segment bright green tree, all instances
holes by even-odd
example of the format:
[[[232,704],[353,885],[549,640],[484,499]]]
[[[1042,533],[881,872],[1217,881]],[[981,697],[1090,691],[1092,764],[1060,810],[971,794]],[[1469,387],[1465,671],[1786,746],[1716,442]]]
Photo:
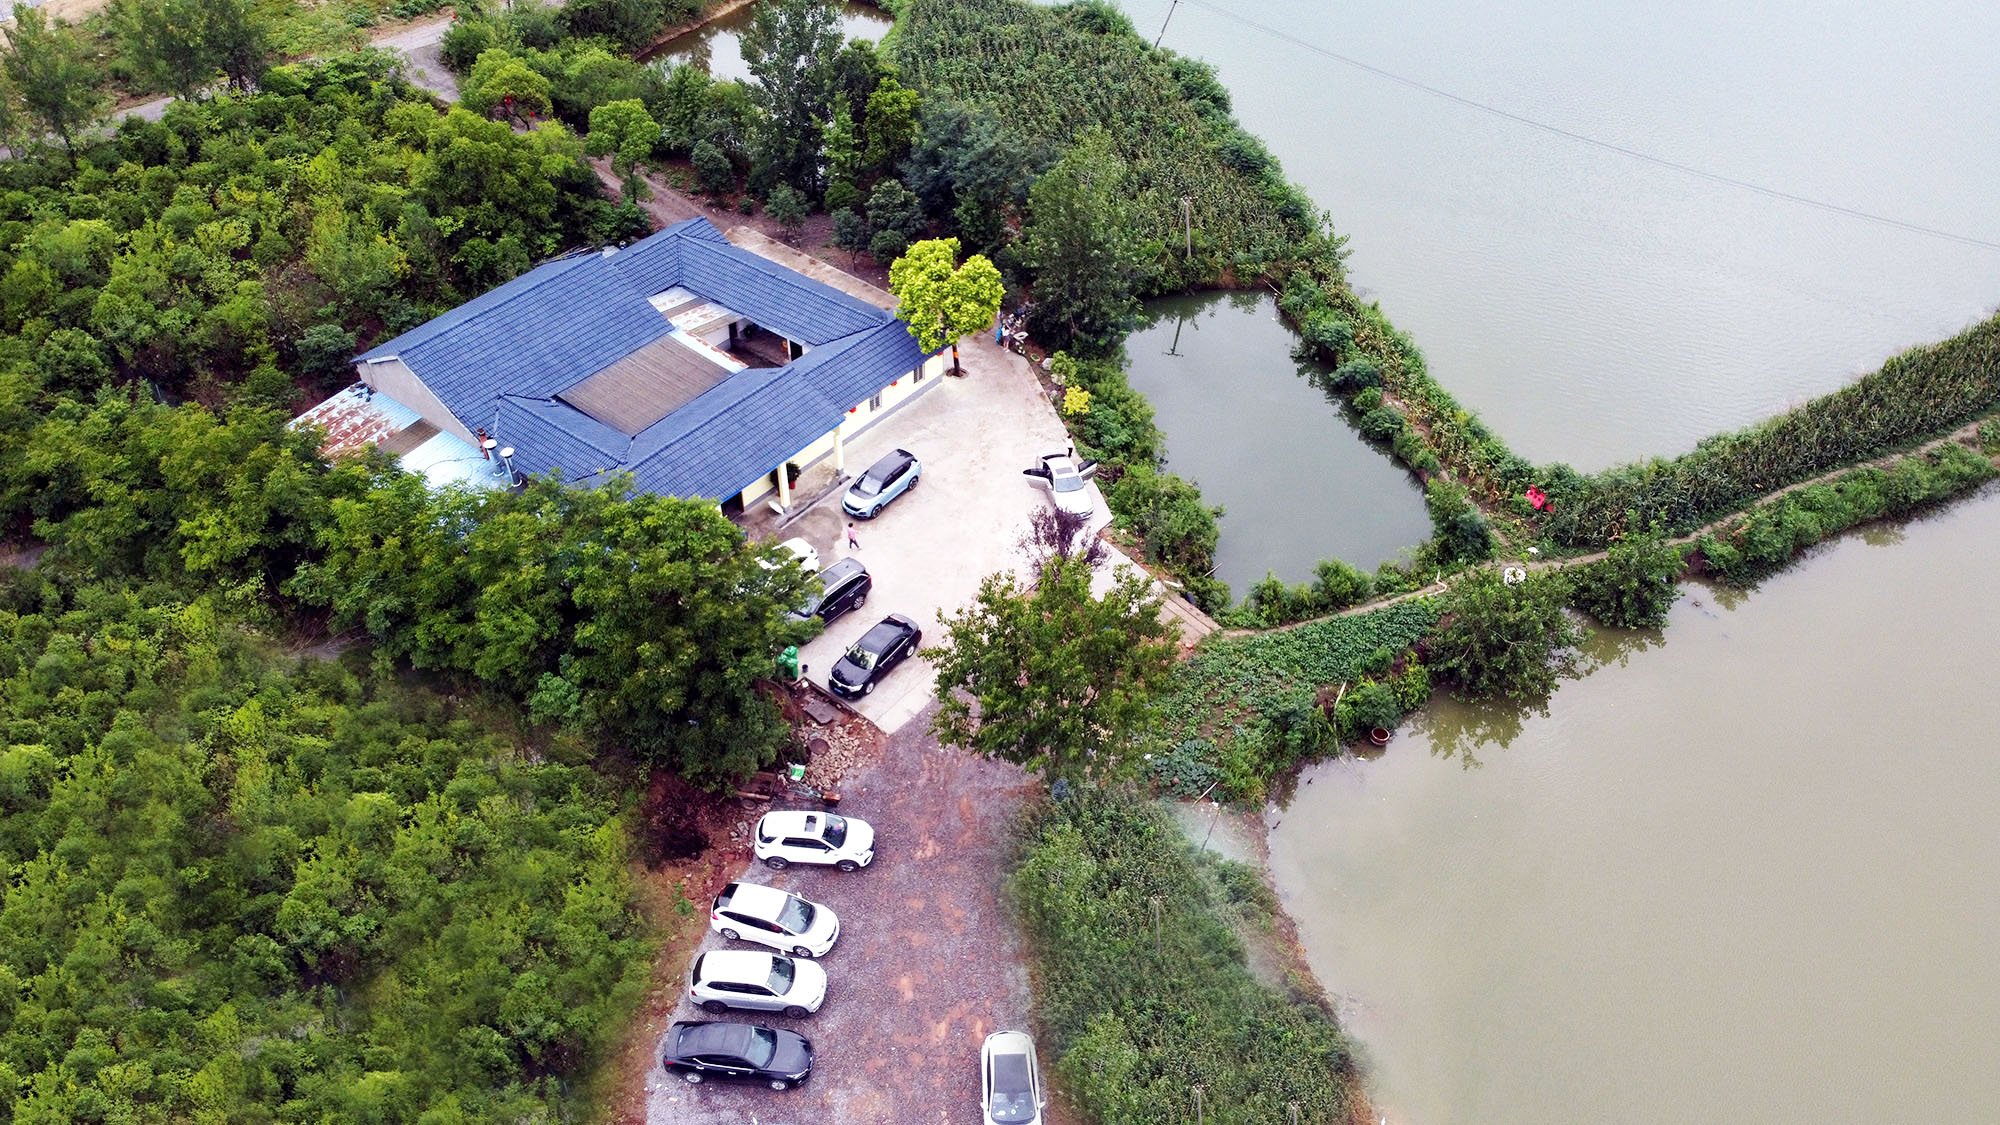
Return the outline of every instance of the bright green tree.
[[[909,154],[916,131],[920,98],[916,91],[904,87],[892,77],[885,77],[868,98],[865,115],[867,140],[864,162],[866,167],[877,175],[893,176],[904,157]]]
[[[1021,764],[1051,779],[1100,780],[1121,774],[1133,738],[1147,720],[1149,703],[1164,686],[1174,661],[1173,627],[1163,621],[1148,578],[1125,568],[1102,598],[1091,595],[1091,568],[1081,559],[1053,559],[1030,590],[1009,573],[987,576],[974,604],[947,618],[945,644],[926,653],[937,665],[939,709],[932,730],[944,741]]]
[[[771,183],[786,182],[813,199],[821,195],[822,130],[831,113],[835,58],[842,42],[840,9],[828,0],[766,0],[754,7],[751,25],[742,40],[742,55],[757,81],[750,94],[764,113],[757,135],[758,166]]]
[[[494,48],[481,53],[462,86],[461,103],[481,116],[490,116],[497,112],[510,119],[523,120],[529,115],[547,116],[552,108],[551,83],[522,60],[502,48]]]
[[[836,93],[833,98],[831,115],[823,131],[823,147],[829,185],[844,184],[849,191],[858,191],[858,182],[864,166],[858,128],[845,93]]]
[[[76,135],[99,119],[108,100],[101,90],[102,73],[90,59],[89,50],[69,23],[59,20],[51,21],[41,10],[16,3],[13,26],[7,35],[9,49],[5,51],[3,68],[32,124],[58,136],[74,164]]]
[[[649,160],[661,137],[661,129],[640,101],[633,99],[610,102],[598,106],[590,112],[586,146],[591,155],[611,155],[614,170],[622,177],[625,200],[631,201],[647,198],[648,193],[644,179],[644,163]]]
[[[1034,301],[1030,314],[1030,327],[1041,340],[1087,354],[1104,354],[1115,348],[1138,311],[1136,293],[1147,277],[1154,254],[1140,234],[1125,164],[1115,153],[1107,134],[1094,129],[1069,150],[1060,162],[1034,182],[1030,197],[1030,216],[1021,245],[1021,258],[1034,272]]]
[[[1440,625],[1430,639],[1429,666],[1469,699],[1503,696],[1517,700],[1543,700],[1553,691],[1559,678],[1571,670],[1574,651],[1584,633],[1565,611],[1569,584],[1558,574],[1537,574],[1510,585],[1498,570],[1483,567],[1463,575],[1444,598]]]
[[[897,317],[904,320],[926,354],[935,352],[949,343],[953,352],[954,372],[958,370],[957,341],[963,334],[981,330],[992,324],[1005,293],[999,270],[983,255],[972,255],[961,265],[956,265],[960,242],[955,238],[918,241],[890,266],[890,291],[898,298]]]

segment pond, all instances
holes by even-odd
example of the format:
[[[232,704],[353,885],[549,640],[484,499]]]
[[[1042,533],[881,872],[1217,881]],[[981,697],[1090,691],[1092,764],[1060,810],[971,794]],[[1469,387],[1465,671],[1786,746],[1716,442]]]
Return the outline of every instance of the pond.
[[[1941,239],[1715,182],[1541,131],[1346,66],[1309,48],[1319,46],[1503,110],[1743,181],[1999,244],[2000,5],[1978,0],[1828,6],[1806,2],[1559,0],[1530,4],[1418,0],[1386,6],[1264,0],[1175,7],[1161,46],[1215,63],[1240,118],[1352,240],[1351,275],[1425,351],[1432,373],[1527,459],[1589,468],[1683,451],[1710,432],[1749,424],[1873,369],[1894,352],[1956,333],[2000,304],[2000,250]],[[1149,41],[1167,20],[1169,0],[1118,0]]]
[[[645,55],[646,59],[699,66],[716,79],[754,81],[742,54],[741,43],[752,19],[752,6],[746,4],[711,21],[695,31],[668,41]],[[850,1],[842,4],[841,33],[845,39],[876,42],[888,31],[892,21],[887,12],[874,5]]]
[[[1690,586],[1663,638],[1619,637],[1599,655],[1610,664],[1560,689],[1545,716],[1436,703],[1376,761],[1337,760],[1307,771],[1269,838],[1273,874],[1314,966],[1373,1065],[1372,1086],[1390,1121],[1440,1125],[1733,1122],[1767,1124],[1988,1119],[2000,1100],[1992,1043],[2000,1028],[2000,898],[1993,881],[2000,864],[2000,695],[1992,687],[2000,588],[1992,579],[1992,545],[2000,539],[2000,489],[1916,523],[1846,538],[1744,598]]]
[[[1199,484],[1206,502],[1224,507],[1216,571],[1239,600],[1269,572],[1288,582],[1309,581],[1318,560],[1333,556],[1369,572],[1429,538],[1431,530],[1421,491],[1406,471],[1347,424],[1337,405],[1310,380],[1325,369],[1291,358],[1296,336],[1280,320],[1272,297],[1259,291],[1170,297],[1147,303],[1145,323],[1126,340],[1129,382],[1149,399],[1166,440],[1169,470]]]

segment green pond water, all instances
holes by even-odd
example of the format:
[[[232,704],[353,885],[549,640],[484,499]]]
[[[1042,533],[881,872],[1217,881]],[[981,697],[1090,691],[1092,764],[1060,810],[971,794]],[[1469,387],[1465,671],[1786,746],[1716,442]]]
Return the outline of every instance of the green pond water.
[[[699,66],[716,79],[754,81],[741,50],[742,38],[751,23],[752,7],[747,5],[713,21],[688,34],[669,41],[647,55],[649,59]],[[872,5],[847,1],[841,5],[841,31],[844,38],[874,42],[881,38],[892,22],[887,13]]]

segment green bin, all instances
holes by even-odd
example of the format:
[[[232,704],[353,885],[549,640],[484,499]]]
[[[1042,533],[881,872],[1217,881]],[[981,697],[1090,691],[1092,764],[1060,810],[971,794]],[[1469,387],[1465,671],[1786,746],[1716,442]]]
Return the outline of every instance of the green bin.
[[[796,645],[789,645],[783,651],[778,662],[780,674],[788,681],[796,681],[800,676],[799,650]]]

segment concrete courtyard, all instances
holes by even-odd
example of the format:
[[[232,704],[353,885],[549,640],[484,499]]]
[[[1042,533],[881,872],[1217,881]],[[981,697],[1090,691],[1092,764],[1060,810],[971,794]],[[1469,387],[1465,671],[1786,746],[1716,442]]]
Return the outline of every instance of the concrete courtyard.
[[[821,685],[846,648],[888,613],[899,613],[917,622],[928,646],[941,638],[940,616],[970,603],[985,576],[1001,570],[1025,571],[1018,545],[1031,512],[1048,504],[1047,493],[1022,474],[1042,453],[1067,449],[1069,440],[1027,361],[984,340],[969,338],[960,347],[965,378],[942,376],[939,383],[846,445],[846,475],[855,477],[882,455],[898,447],[917,455],[923,467],[920,483],[872,521],[853,521],[859,550],[848,549],[838,488],[768,533],[777,538],[804,537],[819,551],[823,567],[848,554],[861,559],[875,583],[866,606],[841,618],[801,651],[808,677]],[[886,731],[894,732],[931,702],[936,677],[927,662],[915,658],[894,670],[870,695],[854,701],[858,710]],[[1093,531],[1109,521],[1109,513],[1093,484]]]

